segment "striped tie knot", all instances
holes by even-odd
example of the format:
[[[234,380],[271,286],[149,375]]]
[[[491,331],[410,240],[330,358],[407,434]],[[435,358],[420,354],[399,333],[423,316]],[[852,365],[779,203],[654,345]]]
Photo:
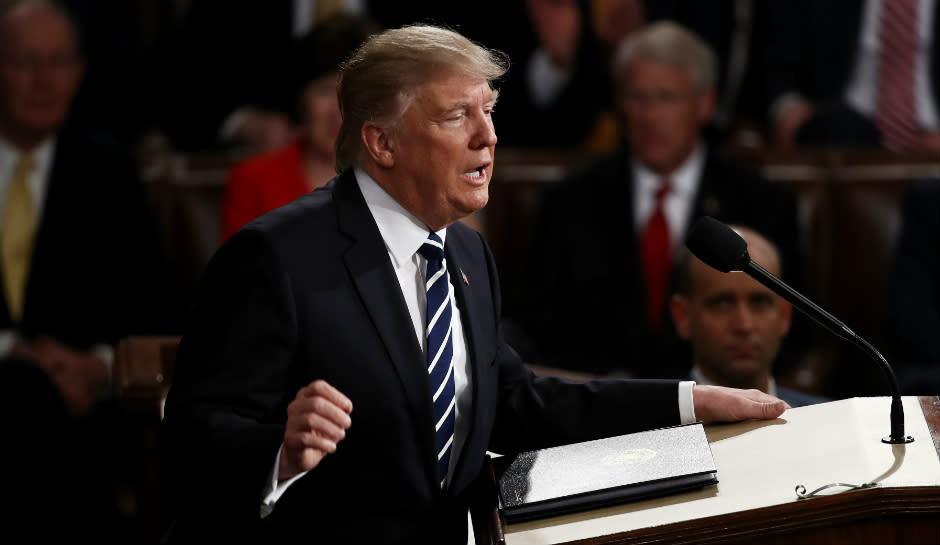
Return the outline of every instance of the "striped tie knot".
[[[428,260],[429,263],[433,262],[439,265],[443,261],[444,253],[443,243],[436,233],[430,233],[427,240],[422,245],[419,249],[419,253]]]

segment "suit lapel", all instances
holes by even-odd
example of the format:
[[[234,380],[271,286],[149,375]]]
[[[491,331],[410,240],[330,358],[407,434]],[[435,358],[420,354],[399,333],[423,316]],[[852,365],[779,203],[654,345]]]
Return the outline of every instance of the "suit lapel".
[[[340,231],[352,240],[352,244],[344,256],[346,267],[365,307],[386,349],[407,396],[417,431],[425,429],[426,433],[418,433],[425,443],[426,463],[429,479],[434,480],[433,474],[436,470],[436,450],[434,446],[434,426],[429,378],[424,363],[424,355],[415,338],[411,319],[380,233],[367,207],[351,171],[347,171],[336,181],[335,196]]]

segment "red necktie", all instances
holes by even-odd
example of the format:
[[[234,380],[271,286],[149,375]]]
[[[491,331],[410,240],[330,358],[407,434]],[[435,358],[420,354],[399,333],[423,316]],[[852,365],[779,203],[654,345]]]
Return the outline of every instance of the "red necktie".
[[[663,179],[655,194],[654,210],[647,223],[642,240],[642,252],[647,300],[647,323],[651,329],[658,327],[660,323],[670,274],[670,252],[671,248],[669,228],[664,211],[664,201],[670,190],[670,184],[668,179]]]
[[[918,141],[918,127],[916,118],[914,80],[915,57],[918,43],[917,14],[917,0],[891,0],[880,3],[882,9],[880,34],[881,44],[877,98],[877,123],[881,131],[884,146],[893,151],[903,151],[916,148]]]

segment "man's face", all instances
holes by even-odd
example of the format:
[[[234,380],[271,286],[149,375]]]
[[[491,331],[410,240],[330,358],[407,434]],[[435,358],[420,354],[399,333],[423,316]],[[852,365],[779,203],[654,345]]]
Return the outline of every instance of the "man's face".
[[[496,94],[485,80],[447,72],[417,86],[412,103],[388,134],[388,147],[393,158],[389,191],[402,205],[435,231],[484,207],[488,200],[488,186],[492,175],[496,138],[492,117]]]
[[[0,128],[13,143],[33,145],[55,131],[65,118],[82,78],[84,67],[76,48],[75,38],[70,27],[61,15],[50,9],[42,7],[22,7],[10,12],[2,22],[3,41],[0,45]]]
[[[783,338],[789,330],[791,307],[777,295],[743,272],[722,273],[693,258],[690,264],[692,283],[689,297],[676,296],[673,301],[673,309],[677,330],[682,337],[691,341],[697,365],[711,378],[724,385],[752,384],[757,377],[770,374],[772,364]]]
[[[620,111],[626,123],[627,138],[634,154],[650,169],[661,174],[669,174],[683,163],[693,151],[701,129],[711,116],[714,106],[714,90],[703,91],[696,89],[690,75],[686,70],[638,58],[631,64],[620,83],[617,100]]]

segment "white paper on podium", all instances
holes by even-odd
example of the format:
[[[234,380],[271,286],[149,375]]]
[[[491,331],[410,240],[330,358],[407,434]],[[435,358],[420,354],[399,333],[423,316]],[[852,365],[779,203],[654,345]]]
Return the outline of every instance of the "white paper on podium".
[[[915,442],[903,445],[890,445],[880,442],[890,431],[890,397],[852,398],[791,409],[776,420],[705,426],[718,471],[718,485],[704,490],[512,525],[505,527],[506,545],[538,545],[565,542],[799,501],[795,489],[802,484],[808,493],[830,483],[860,484],[876,482],[883,487],[940,486],[940,463],[917,397],[902,398],[905,415],[905,433],[914,437]],[[847,489],[842,487],[825,490],[819,494],[839,494]]]

